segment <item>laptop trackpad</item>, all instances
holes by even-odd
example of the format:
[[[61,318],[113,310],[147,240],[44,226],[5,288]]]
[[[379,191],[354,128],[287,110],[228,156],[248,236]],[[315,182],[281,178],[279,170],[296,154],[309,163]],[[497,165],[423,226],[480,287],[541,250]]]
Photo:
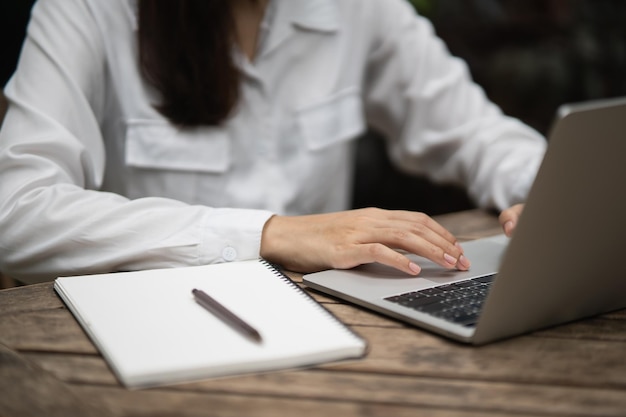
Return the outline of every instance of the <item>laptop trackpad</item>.
[[[465,255],[471,262],[471,266],[469,271],[465,271],[447,270],[430,261],[422,259],[422,270],[420,277],[434,282],[438,284],[443,284],[460,279],[464,279],[497,272],[508,243],[508,238],[502,234],[495,237],[482,239],[464,243],[463,247]]]
[[[467,257],[473,263],[469,271],[461,271],[446,269],[424,258],[413,255],[407,255],[422,267],[421,273],[416,277],[378,263],[364,265],[348,270],[331,270],[305,275],[305,283],[310,286],[324,287],[332,293],[348,295],[352,298],[357,298],[373,300],[410,291],[419,290],[460,280],[497,272],[501,257],[509,240],[503,235],[493,238],[486,238],[462,244]]]
[[[453,269],[447,269],[425,258],[415,255],[409,254],[408,257],[419,265],[422,269],[418,277],[420,279],[426,279],[441,284],[451,281],[497,272],[501,258],[505,250],[509,240],[503,235],[499,235],[495,237],[480,239],[462,244],[466,257],[471,261],[471,266],[469,271],[460,271]],[[389,279],[417,279],[414,277],[410,276],[403,272],[382,264],[375,263],[365,265],[355,268],[361,274],[370,278]]]

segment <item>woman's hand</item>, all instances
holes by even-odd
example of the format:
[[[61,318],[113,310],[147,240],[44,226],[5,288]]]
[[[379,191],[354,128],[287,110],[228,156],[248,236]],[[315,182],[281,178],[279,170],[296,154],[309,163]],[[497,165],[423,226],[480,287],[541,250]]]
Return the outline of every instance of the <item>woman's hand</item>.
[[[289,217],[285,216],[274,216],[265,224],[261,244],[261,256],[290,270],[302,272],[312,272],[330,268],[347,269],[363,264],[378,262],[398,269],[412,275],[417,275],[422,269],[407,258],[401,251],[416,254],[429,259],[444,267],[465,270],[469,269],[470,263],[454,236],[430,217],[422,213],[368,208],[325,214]]]
[[[501,212],[499,217],[499,221],[503,229],[506,236],[511,237],[516,226],[523,209],[524,205],[522,204],[517,204]]]

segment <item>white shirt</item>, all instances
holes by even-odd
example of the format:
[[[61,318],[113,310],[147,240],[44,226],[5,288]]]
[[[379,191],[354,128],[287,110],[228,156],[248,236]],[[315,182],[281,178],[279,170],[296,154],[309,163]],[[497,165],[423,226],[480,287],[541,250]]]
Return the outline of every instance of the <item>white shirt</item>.
[[[154,109],[155,93],[143,81],[137,68],[136,16],[133,0],[41,0],[35,5],[18,70],[4,91],[11,104],[0,135],[0,269],[26,283],[67,274],[194,265],[259,257],[261,228],[273,213],[294,215],[348,209],[356,137],[371,126],[386,136],[392,160],[404,169],[442,181],[465,185],[479,206],[503,208],[524,200],[544,151],[545,139],[515,119],[505,118],[470,79],[465,64],[449,55],[427,20],[415,15],[410,6],[401,0],[273,0],[263,39],[253,64],[234,51],[243,72],[242,100],[234,116],[222,127],[205,127],[184,131],[175,128]]]

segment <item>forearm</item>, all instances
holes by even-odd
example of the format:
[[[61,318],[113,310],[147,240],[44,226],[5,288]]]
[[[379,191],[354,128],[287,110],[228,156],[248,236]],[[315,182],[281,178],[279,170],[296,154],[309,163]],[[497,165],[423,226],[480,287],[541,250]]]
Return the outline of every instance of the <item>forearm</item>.
[[[118,195],[84,190],[68,185],[58,185],[35,190],[23,196],[10,208],[3,206],[0,225],[0,247],[3,271],[16,278],[28,282],[52,279],[60,275],[68,275],[195,265],[254,258],[258,257],[262,227],[270,213],[252,210],[214,209],[202,206],[191,206],[177,201],[159,198],[147,198],[130,201]]]

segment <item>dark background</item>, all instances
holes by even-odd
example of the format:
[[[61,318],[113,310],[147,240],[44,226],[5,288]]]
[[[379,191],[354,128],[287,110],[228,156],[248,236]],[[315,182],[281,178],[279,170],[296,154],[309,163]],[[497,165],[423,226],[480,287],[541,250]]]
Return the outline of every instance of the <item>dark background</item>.
[[[508,114],[519,118],[546,135],[557,107],[563,103],[626,95],[626,3],[622,0],[410,0],[421,13],[432,21],[438,34],[446,41],[452,53],[466,60],[474,78],[485,90],[488,96]],[[394,169],[386,158],[382,141],[373,132],[360,140],[357,160],[354,207],[374,206],[420,210],[432,215],[473,207],[464,192],[455,186],[434,186],[425,180],[407,177]],[[0,3],[0,82],[3,87],[14,69],[24,35],[32,0],[5,0]]]
[[[432,21],[438,34],[445,40],[452,53],[466,60],[474,78],[485,90],[488,96],[508,114],[519,118],[546,136],[557,108],[562,103],[626,95],[626,3],[622,0],[412,0],[418,11]],[[433,215],[472,207],[464,192],[455,186],[434,187],[426,181],[409,178],[394,170],[384,158],[384,145],[378,140],[366,136],[359,149],[354,204],[358,207],[373,205],[392,208],[404,208],[421,210]]]

